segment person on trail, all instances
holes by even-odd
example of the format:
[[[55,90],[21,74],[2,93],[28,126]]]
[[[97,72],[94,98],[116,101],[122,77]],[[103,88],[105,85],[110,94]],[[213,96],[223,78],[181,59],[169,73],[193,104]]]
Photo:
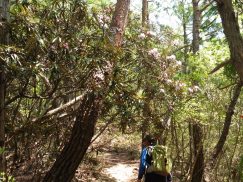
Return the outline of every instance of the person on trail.
[[[140,161],[139,170],[137,182],[141,182],[143,177],[144,177],[145,181],[143,182],[171,182],[172,180],[171,174],[167,175],[158,174],[154,172],[148,172],[147,170],[151,164],[151,160],[152,160],[149,154],[149,149],[148,151],[149,146],[151,146],[155,145],[155,140],[149,135],[147,135],[143,138],[142,143],[142,150],[140,158]]]

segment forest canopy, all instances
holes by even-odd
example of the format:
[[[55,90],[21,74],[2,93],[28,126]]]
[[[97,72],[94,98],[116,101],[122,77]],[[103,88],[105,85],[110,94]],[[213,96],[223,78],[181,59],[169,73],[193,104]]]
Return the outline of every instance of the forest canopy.
[[[119,0],[115,1],[103,0],[22,0],[16,1],[0,0],[1,27],[0,35],[0,181],[51,181],[66,182],[78,179],[76,170],[90,157],[90,153],[101,150],[104,143],[93,144],[105,135],[105,131],[111,131],[108,138],[112,139],[116,133],[127,134],[138,141],[147,134],[153,135],[159,143],[168,147],[172,162],[173,179],[180,182],[221,181],[243,181],[243,125],[242,94],[241,90],[243,82],[243,0],[179,0],[175,1]],[[31,178],[25,180],[23,176]]]

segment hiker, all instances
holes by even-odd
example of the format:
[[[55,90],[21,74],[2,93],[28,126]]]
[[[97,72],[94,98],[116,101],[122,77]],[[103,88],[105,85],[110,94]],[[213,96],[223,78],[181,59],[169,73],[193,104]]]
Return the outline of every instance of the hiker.
[[[155,145],[155,140],[149,135],[147,135],[143,138],[142,143],[142,150],[140,158],[139,172],[137,182],[141,182],[142,178],[145,177],[145,181],[143,182],[171,182],[172,180],[171,175],[166,175],[158,174],[152,171],[150,172],[148,169],[151,164],[152,161],[151,156],[149,153],[149,147]]]

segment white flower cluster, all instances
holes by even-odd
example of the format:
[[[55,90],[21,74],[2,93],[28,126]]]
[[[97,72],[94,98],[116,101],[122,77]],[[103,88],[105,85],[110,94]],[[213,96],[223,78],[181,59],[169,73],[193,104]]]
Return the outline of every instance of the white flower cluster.
[[[142,34],[138,35],[138,38],[143,40],[144,38],[145,40],[146,36],[144,33],[140,33]]]
[[[169,55],[171,56],[167,56],[166,59],[170,61],[176,61],[176,56],[174,55]]]
[[[167,79],[165,80],[166,84],[172,84],[173,81],[171,79]]]
[[[176,90],[180,90],[184,88],[185,86],[186,88],[186,84],[182,82],[176,82],[175,87]]]
[[[160,90],[160,93],[165,93],[165,91],[162,87]]]
[[[104,74],[101,70],[99,70],[94,73],[94,78],[99,81],[104,81],[104,77],[105,79]]]
[[[148,31],[146,32],[147,36],[156,36],[156,33],[152,31]]]
[[[159,53],[157,48],[154,48],[148,51],[148,55],[149,55],[155,58],[156,59],[158,59],[160,57],[160,53]]]
[[[176,61],[176,56],[174,55],[169,55],[171,56],[167,56],[166,59],[167,60],[172,63],[173,63],[173,65],[177,67],[181,67],[182,66],[182,62],[177,60]]]
[[[188,90],[189,93],[194,93],[200,91],[200,87],[198,86],[195,86],[188,88]]]
[[[182,62],[180,61],[176,61],[176,65],[178,66],[182,66]]]
[[[103,14],[96,16],[98,17],[98,21],[101,26],[106,29],[110,28],[109,27],[108,24],[109,24],[111,20],[109,16],[105,15],[101,15]]]
[[[138,38],[143,40],[144,39],[147,37],[152,37],[156,36],[156,33],[152,31],[147,31],[147,32],[139,34],[138,37]]]
[[[98,15],[98,21],[101,23],[106,23],[111,21],[109,20],[111,20],[109,16],[105,15]]]

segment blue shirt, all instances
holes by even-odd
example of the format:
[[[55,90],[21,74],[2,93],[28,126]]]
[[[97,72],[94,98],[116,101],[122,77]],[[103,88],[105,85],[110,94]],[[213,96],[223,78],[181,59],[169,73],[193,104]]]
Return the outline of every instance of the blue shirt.
[[[146,148],[145,146],[142,150],[140,158],[140,163],[139,168],[138,179],[142,179],[143,175],[145,174],[146,168],[148,168],[150,164],[149,165],[148,160],[146,160],[148,152],[147,146]],[[172,177],[170,173],[168,176],[164,176],[158,175],[161,179],[163,177],[164,180],[170,182],[172,181]]]
[[[148,164],[146,160],[147,153],[148,151],[146,147],[145,146],[142,150],[140,158],[140,162],[139,169],[138,179],[142,179],[142,178],[145,173],[146,169],[148,165]]]

